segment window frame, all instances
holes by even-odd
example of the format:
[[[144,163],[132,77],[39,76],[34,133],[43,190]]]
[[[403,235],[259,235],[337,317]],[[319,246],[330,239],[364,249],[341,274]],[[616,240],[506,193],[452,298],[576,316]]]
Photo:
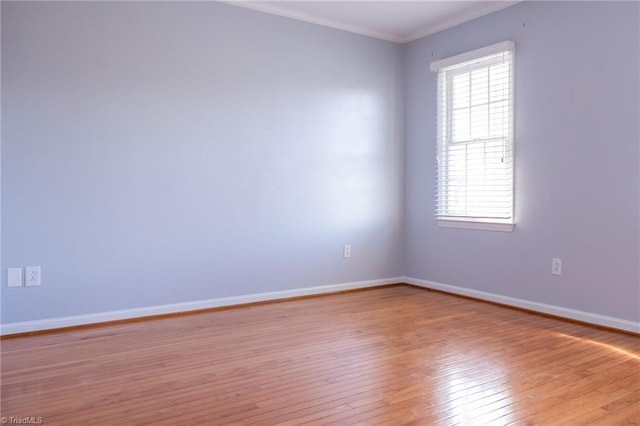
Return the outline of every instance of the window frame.
[[[509,61],[510,70],[509,81],[509,96],[507,100],[510,107],[509,112],[509,123],[507,135],[500,138],[509,141],[508,152],[510,156],[510,211],[510,217],[505,219],[485,217],[474,217],[470,215],[443,215],[438,206],[438,199],[441,195],[443,190],[449,192],[448,187],[443,189],[441,168],[443,164],[436,164],[436,222],[440,227],[459,228],[511,232],[515,226],[515,140],[514,136],[515,122],[515,43],[511,41],[505,41],[439,60],[431,63],[431,70],[438,73],[437,81],[437,108],[438,112],[437,123],[437,146],[438,158],[440,158],[443,143],[451,144],[453,131],[451,127],[453,110],[453,101],[450,88],[456,68],[468,68],[466,72],[470,72],[474,68],[478,69],[489,68],[490,65],[480,65],[476,67],[474,63],[486,60],[493,56],[507,52],[511,55]],[[487,137],[463,142],[467,144],[482,141],[486,144],[492,137],[487,133]],[[440,76],[440,72],[450,72],[450,77],[442,84]],[[443,135],[442,114],[446,115],[447,135]],[[491,116],[488,114],[487,124]],[[488,99],[487,105],[491,104]]]

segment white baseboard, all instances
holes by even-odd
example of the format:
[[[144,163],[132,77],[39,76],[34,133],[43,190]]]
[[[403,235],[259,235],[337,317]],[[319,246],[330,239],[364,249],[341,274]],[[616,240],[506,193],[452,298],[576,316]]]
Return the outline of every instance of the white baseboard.
[[[409,277],[398,277],[385,279],[372,280],[261,293],[196,301],[90,314],[10,323],[0,325],[0,335],[6,335],[93,324],[105,322],[138,318],[157,315],[179,313],[212,308],[314,295],[357,289],[368,288],[397,283],[405,283],[428,289],[432,289],[502,304],[592,324],[636,333],[640,333],[640,322],[636,322],[567,308],[498,295],[491,293]]]
[[[348,290],[374,287],[404,282],[402,277],[345,283],[253,294],[163,305],[123,310],[103,312],[92,314],[71,316],[10,323],[0,325],[0,335],[6,335],[85,325],[157,315],[179,313],[221,307],[305,296],[317,295]]]
[[[439,290],[450,293],[465,296],[533,311],[592,324],[636,333],[640,333],[640,322],[636,322],[592,313],[551,305],[489,293],[461,287],[408,277],[404,277],[403,282],[416,286],[429,289]]]

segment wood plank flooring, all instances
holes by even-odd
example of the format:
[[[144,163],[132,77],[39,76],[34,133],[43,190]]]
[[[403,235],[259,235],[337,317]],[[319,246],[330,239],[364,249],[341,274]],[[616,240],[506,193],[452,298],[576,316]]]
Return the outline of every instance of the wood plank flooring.
[[[9,424],[29,416],[47,425],[189,425],[193,424],[372,425],[607,425],[640,424],[640,337],[594,328],[436,292],[400,285],[367,290],[150,320],[5,339],[1,340],[1,414]]]

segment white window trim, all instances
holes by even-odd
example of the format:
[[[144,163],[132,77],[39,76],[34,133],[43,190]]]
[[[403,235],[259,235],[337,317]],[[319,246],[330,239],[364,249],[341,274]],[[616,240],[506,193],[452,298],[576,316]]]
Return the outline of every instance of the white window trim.
[[[470,218],[453,218],[441,217],[436,219],[437,224],[441,227],[490,231],[509,232],[513,232],[515,225],[515,143],[512,143],[513,168],[512,185],[512,212],[511,219],[506,221],[483,219],[474,220]],[[432,62],[430,66],[432,72],[437,72],[444,68],[449,68],[454,69],[458,66],[464,66],[466,62],[473,61],[483,57],[495,54],[500,53],[506,50],[515,51],[515,43],[512,41],[504,41]],[[515,93],[512,93],[512,108],[515,108]],[[515,62],[512,65],[512,72],[515,73]],[[515,115],[512,122],[512,126],[515,126]],[[515,128],[511,130],[515,133]]]
[[[456,55],[432,62],[431,65],[431,71],[435,72],[453,65],[462,65],[466,62],[474,60],[486,56],[499,53],[508,50],[515,51],[515,43],[512,41],[504,41],[471,51]]]
[[[442,227],[451,228],[468,229],[490,231],[509,232],[513,232],[516,223],[506,222],[503,223],[499,222],[489,222],[485,220],[479,221],[452,219],[437,219],[438,226]]]

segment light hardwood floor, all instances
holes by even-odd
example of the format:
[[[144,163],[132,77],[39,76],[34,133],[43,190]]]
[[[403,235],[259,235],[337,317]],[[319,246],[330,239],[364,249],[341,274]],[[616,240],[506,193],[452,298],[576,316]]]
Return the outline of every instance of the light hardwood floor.
[[[204,424],[308,424],[345,425],[353,424],[490,425],[616,425],[640,423],[640,337],[585,326],[445,294],[400,285],[389,287],[150,320],[5,339],[1,340],[1,415],[8,418],[41,417],[45,425]]]

